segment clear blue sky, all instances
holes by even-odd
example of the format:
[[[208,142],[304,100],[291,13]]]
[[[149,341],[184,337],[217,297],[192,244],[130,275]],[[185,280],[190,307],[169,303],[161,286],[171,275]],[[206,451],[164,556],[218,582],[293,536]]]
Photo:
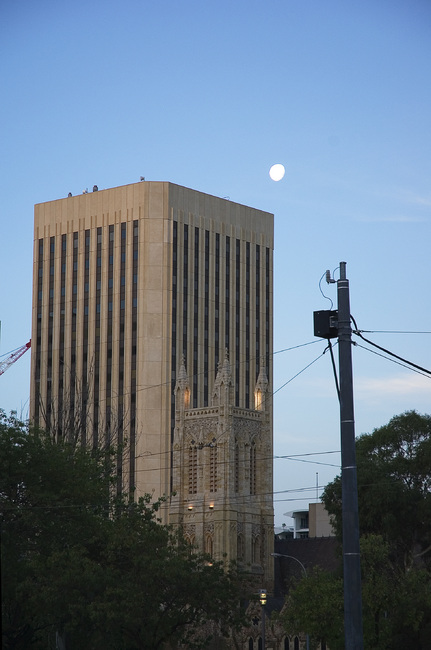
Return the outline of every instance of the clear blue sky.
[[[431,331],[430,277],[431,163],[431,7],[429,0],[198,0],[129,0],[115,1],[2,0],[0,7],[0,115],[1,355],[30,339],[33,218],[33,204],[79,193],[97,183],[100,189],[138,181],[141,175],[148,180],[170,181],[275,213],[275,351],[313,341],[312,311],[331,308],[318,289],[321,275],[346,260],[351,289],[351,310],[361,330]],[[339,450],[339,411],[328,353],[274,396],[276,456]],[[431,380],[355,346],[354,356],[356,434],[368,432],[409,408],[430,413]],[[276,524],[291,523],[282,513],[305,505],[315,497],[316,471],[322,486],[338,472],[337,467],[277,458],[274,463]],[[28,406],[30,353],[0,377],[0,407],[26,412]],[[426,368],[431,368],[431,334],[369,334],[369,338]],[[326,343],[322,342],[275,356],[274,391],[322,353]],[[285,164],[287,174],[278,184],[270,180],[268,170],[276,161]],[[339,466],[339,453],[301,459]],[[322,290],[336,302],[336,287],[322,282]]]

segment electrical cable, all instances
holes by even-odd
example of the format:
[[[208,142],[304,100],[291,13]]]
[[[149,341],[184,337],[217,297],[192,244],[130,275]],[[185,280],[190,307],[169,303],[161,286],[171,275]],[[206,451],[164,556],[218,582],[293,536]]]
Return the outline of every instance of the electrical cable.
[[[332,364],[334,376],[335,383],[338,397],[339,402],[340,400],[340,391],[338,378],[337,373],[334,356],[333,353],[333,347],[329,338],[328,340],[328,346],[330,353]]]
[[[366,330],[360,329],[362,330],[358,330],[362,333],[376,333],[395,334],[431,334],[431,331],[414,331],[392,330]]]
[[[300,371],[295,375],[276,390],[272,393],[272,397],[301,374],[317,361],[323,356],[328,348],[326,347],[324,351],[317,357]]]
[[[283,349],[273,352],[273,356],[284,352],[293,350],[318,343],[320,342],[319,339],[318,339],[313,340],[313,341]]]
[[[357,326],[355,319],[351,315],[351,321],[352,319],[356,329],[352,331],[363,340],[374,347],[397,359],[420,371],[429,375],[431,375],[431,371],[422,367],[399,356],[383,347],[376,344],[365,337],[361,333]]]
[[[431,378],[429,375],[415,369],[410,366],[395,360],[396,359],[389,358],[385,356],[358,343],[354,342],[355,346],[365,350],[366,351],[376,355],[386,360],[396,364],[402,367],[412,371],[429,379]]]
[[[327,272],[325,271],[322,275],[319,281],[319,289],[322,295],[325,299],[329,300],[331,304],[330,309],[331,311],[333,308],[333,303],[332,299],[324,294],[322,289],[321,286],[322,279],[324,278]]]

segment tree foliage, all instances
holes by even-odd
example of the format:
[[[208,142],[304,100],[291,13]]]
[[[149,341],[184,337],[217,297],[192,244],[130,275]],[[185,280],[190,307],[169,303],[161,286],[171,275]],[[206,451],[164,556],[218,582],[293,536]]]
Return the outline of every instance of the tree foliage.
[[[343,650],[344,646],[343,617],[343,590],[342,579],[318,567],[314,567],[306,576],[299,580],[294,580],[285,605],[278,619],[289,634],[298,635],[305,633],[309,635],[311,648],[316,648],[321,641],[326,641],[332,650]]]
[[[400,650],[407,647],[426,650],[430,647],[431,625],[431,416],[410,411],[391,419],[388,424],[358,438],[356,444],[359,516],[360,526],[364,647],[370,650]],[[309,631],[314,643],[322,637],[332,650],[344,647],[344,639],[340,633],[343,623],[343,601],[340,577],[321,571],[316,571],[301,581],[289,594],[284,622],[288,631]],[[341,476],[337,478],[326,487],[322,498],[326,509],[332,517],[335,530],[342,543],[342,510]]]
[[[228,626],[240,625],[242,618],[238,605],[245,585],[233,566],[227,573],[222,565],[194,552],[178,532],[160,523],[156,515],[163,501],[152,503],[148,496],[135,503],[116,495],[112,479],[117,453],[109,449],[88,451],[80,446],[54,442],[42,432],[29,432],[26,426],[14,418],[0,414],[0,509],[2,540],[2,603],[3,647],[9,649],[48,648],[57,634],[68,649],[102,648],[120,650],[163,648],[166,641],[172,647],[181,642],[190,648],[205,647],[211,631],[225,632]]]
[[[427,563],[431,556],[431,415],[421,415],[413,410],[392,418],[388,424],[358,438],[356,442],[356,452],[358,483],[358,497],[360,528],[361,534],[380,534],[388,542],[397,562],[404,562],[407,569],[419,556]],[[337,478],[327,486],[322,497],[327,511],[332,515],[337,533],[341,539],[342,518],[341,513],[341,477]]]

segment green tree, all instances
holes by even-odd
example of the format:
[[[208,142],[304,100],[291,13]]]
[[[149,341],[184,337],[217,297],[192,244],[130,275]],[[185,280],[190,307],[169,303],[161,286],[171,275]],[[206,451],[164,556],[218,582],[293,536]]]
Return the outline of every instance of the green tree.
[[[430,593],[431,587],[431,416],[410,411],[392,418],[388,424],[358,438],[356,444],[359,516],[360,525],[364,620],[364,633],[370,648],[427,648],[431,621]],[[322,498],[326,508],[332,517],[335,529],[340,540],[342,527],[341,478],[337,477],[325,490]]]
[[[431,417],[411,411],[392,418],[388,424],[358,438],[356,444],[360,528],[364,645],[367,650],[401,650],[407,647],[419,650],[428,650],[430,646],[431,626]],[[332,650],[344,647],[342,583],[340,577],[316,570],[292,588],[288,597],[286,610],[282,618],[286,630],[291,633],[308,631],[315,646],[319,639],[325,639]],[[333,518],[333,523],[341,545],[342,539],[341,477],[338,477],[325,488],[323,499],[326,509]]]
[[[93,540],[101,537],[101,527],[105,526],[111,483],[110,454],[97,453],[92,455],[82,448],[73,449],[68,445],[56,444],[41,432],[36,431],[29,435],[28,427],[14,417],[0,412],[0,516],[2,551],[2,606],[3,642],[5,648],[27,648],[37,638],[42,638],[51,630],[53,625],[48,612],[42,605],[41,581],[46,565],[59,549],[83,549],[84,540]]]
[[[205,647],[213,631],[223,635],[228,626],[241,625],[242,615],[238,605],[244,593],[244,581],[234,568],[226,572],[221,564],[193,551],[179,533],[157,521],[157,512],[164,502],[151,503],[148,496],[135,503],[116,496],[112,477],[117,455],[115,450],[88,451],[82,447],[54,442],[42,432],[30,433],[24,423],[0,413],[0,511],[2,530],[3,597],[2,601],[3,647],[9,649],[46,648],[55,634],[60,634],[68,650],[100,648],[126,650],[161,648],[167,641],[172,647],[181,642],[192,648]]]
[[[276,616],[288,633],[297,635],[307,633],[310,639],[310,648],[316,648],[321,641],[325,641],[332,650],[343,650],[344,646],[343,615],[343,585],[340,577],[318,567],[314,567],[306,576],[299,580],[293,580],[285,605],[280,615]]]
[[[431,558],[431,415],[421,415],[414,411],[410,411],[391,419],[388,424],[358,438],[356,442],[356,452],[358,483],[358,496],[360,527],[361,534],[373,533],[382,535],[390,545],[391,551],[396,557],[397,562],[404,562],[407,569],[419,556],[426,564]],[[341,538],[342,519],[341,514],[341,478],[338,477],[326,487],[322,498],[327,510],[333,518],[337,534]]]

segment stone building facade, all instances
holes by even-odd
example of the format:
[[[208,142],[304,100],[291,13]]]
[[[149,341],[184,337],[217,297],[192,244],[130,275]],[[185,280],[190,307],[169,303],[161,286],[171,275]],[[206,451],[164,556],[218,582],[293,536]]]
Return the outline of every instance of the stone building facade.
[[[272,466],[272,442],[269,393],[265,364],[263,358],[254,392],[254,409],[235,408],[233,379],[227,350],[224,361],[220,363],[213,389],[211,405],[204,408],[190,408],[190,387],[184,361],[181,365],[175,391],[176,404],[172,470],[174,495],[170,507],[170,521],[181,526],[191,543],[218,560],[234,560],[255,575],[260,587],[273,590],[273,543]]]

